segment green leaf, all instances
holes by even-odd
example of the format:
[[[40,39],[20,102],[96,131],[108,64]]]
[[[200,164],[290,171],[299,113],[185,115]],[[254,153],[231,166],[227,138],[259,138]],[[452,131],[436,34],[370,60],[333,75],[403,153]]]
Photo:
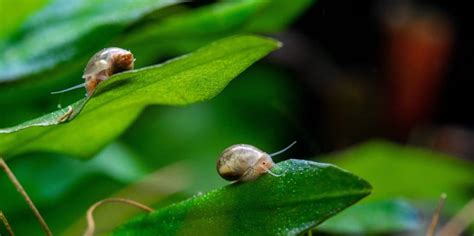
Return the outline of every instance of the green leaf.
[[[267,1],[250,0],[217,3],[176,15],[171,14],[163,19],[147,22],[144,28],[139,20],[144,18],[151,13],[170,5],[180,2],[179,0],[159,1],[150,0],[130,1],[125,0],[113,1],[102,1],[79,0],[72,4],[66,0],[56,0],[28,20],[17,34],[8,41],[0,42],[0,51],[4,51],[0,56],[0,82],[23,79],[27,76],[54,69],[55,73],[70,67],[77,69],[76,62],[89,59],[83,57],[106,46],[113,39],[115,45],[130,49],[146,60],[138,61],[140,66],[149,65],[151,59],[170,54],[175,55],[189,52],[217,39],[239,33],[266,33],[281,30],[313,2],[312,0],[302,0],[292,1],[290,5],[285,0]],[[150,40],[160,40],[160,44],[149,45]],[[126,27],[131,25],[132,32],[125,32]],[[45,34],[49,40],[45,43],[37,44],[44,41]],[[59,67],[55,67],[60,63],[71,62]],[[50,73],[41,76],[51,78]]]
[[[165,235],[187,234],[204,235],[295,235],[311,228],[371,193],[371,186],[365,181],[350,173],[331,165],[301,160],[289,160],[277,164],[272,170],[283,176],[276,177],[269,175],[262,176],[255,181],[244,183],[236,183],[167,207],[133,220],[117,229],[113,235],[155,235],[159,233]]]
[[[454,206],[461,206],[471,199],[473,194],[468,191],[474,188],[474,164],[443,154],[420,148],[399,145],[387,142],[379,141],[371,141],[342,152],[332,154],[318,160],[333,163],[346,169],[368,180],[374,187],[374,191],[369,199],[373,200],[380,199],[388,199],[400,197],[413,200],[423,201],[430,200],[435,205],[441,193],[446,193],[448,197],[445,207]]]
[[[419,229],[422,224],[418,211],[412,205],[405,201],[401,200],[380,200],[382,201],[367,202],[363,202],[345,210],[317,227],[316,230],[335,234],[386,234],[396,232],[404,232]]]
[[[138,0],[134,1],[124,0],[109,1],[101,0],[76,0],[72,2],[68,0],[56,0],[27,20],[16,35],[5,42],[0,42],[0,82],[10,81],[19,79],[26,75],[55,67],[58,63],[63,62],[104,44],[117,35],[133,22],[156,10],[176,3],[176,0]],[[48,43],[42,43],[46,37]]]
[[[267,33],[282,29],[313,2],[308,0],[297,0],[289,2],[285,0],[266,1],[252,0],[245,1],[234,1],[218,2],[194,9],[173,11],[173,9],[183,6],[178,5],[156,11],[153,15],[143,17],[118,35],[110,33],[108,29],[97,32],[106,35],[88,36],[84,39],[94,38],[94,42],[82,41],[77,41],[78,47],[87,47],[87,50],[78,51],[76,55],[71,57],[50,70],[39,69],[38,74],[30,75],[20,79],[22,83],[12,83],[0,84],[0,105],[7,115],[0,116],[0,126],[12,126],[18,120],[24,120],[44,114],[45,103],[52,109],[56,105],[58,98],[49,94],[49,92],[68,87],[80,83],[84,66],[92,54],[104,47],[115,46],[130,49],[138,59],[136,63],[137,67],[147,66],[159,60],[190,52],[220,38],[242,33]],[[269,22],[270,17],[274,19],[272,24],[258,23],[262,21]],[[48,55],[52,57],[62,55],[51,51]],[[26,62],[22,63],[26,66],[30,65]],[[61,98],[72,96],[69,94]],[[100,11],[101,7],[93,12]],[[111,34],[117,37],[110,38]],[[106,39],[105,43],[100,41]],[[49,43],[41,41],[45,44]]]
[[[256,61],[281,45],[273,40],[256,36],[243,35],[232,37],[218,41],[200,49],[195,52],[160,65],[135,70],[115,75],[100,84],[94,95],[87,103],[80,114],[73,120],[63,124],[38,127],[32,127],[31,121],[14,128],[0,130],[0,154],[9,157],[16,154],[34,151],[45,151],[65,153],[84,158],[91,156],[116,137],[132,122],[146,105],[151,104],[176,105],[185,105],[209,99],[217,95],[231,80]],[[57,113],[51,113],[37,120],[43,122],[50,120],[53,124],[57,119]]]

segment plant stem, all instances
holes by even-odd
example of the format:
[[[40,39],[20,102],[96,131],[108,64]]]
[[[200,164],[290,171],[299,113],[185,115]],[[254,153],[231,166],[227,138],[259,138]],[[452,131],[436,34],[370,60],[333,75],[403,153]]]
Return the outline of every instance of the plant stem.
[[[441,211],[444,206],[445,201],[447,196],[444,192],[440,197],[437,208],[434,214],[433,215],[432,220],[430,226],[427,231],[426,236],[433,236],[435,232],[440,217]]]
[[[6,229],[9,235],[10,236],[14,236],[13,230],[12,229],[6,217],[3,213],[4,212],[0,211],[0,221],[2,221],[5,226]]]
[[[93,217],[93,213],[96,208],[105,203],[110,203],[114,202],[119,203],[124,203],[141,209],[145,211],[150,212],[154,211],[155,210],[151,208],[138,202],[129,199],[119,198],[107,198],[109,199],[104,199],[93,204],[88,210],[86,215],[87,221],[88,226],[85,233],[84,232],[84,236],[92,236],[94,235],[95,227],[95,223]]]
[[[440,230],[439,235],[442,236],[459,235],[468,227],[471,222],[474,222],[474,199],[472,199]]]
[[[42,227],[44,231],[47,236],[52,236],[52,233],[45,221],[32,201],[22,186],[8,166],[4,160],[0,156],[0,167],[6,174],[19,193],[21,194],[31,209]]]

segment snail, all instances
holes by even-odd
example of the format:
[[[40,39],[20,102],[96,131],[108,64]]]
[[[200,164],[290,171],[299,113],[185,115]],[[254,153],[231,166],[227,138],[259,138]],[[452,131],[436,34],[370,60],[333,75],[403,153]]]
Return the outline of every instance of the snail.
[[[217,162],[217,170],[220,176],[225,179],[231,181],[237,180],[238,181],[251,181],[256,179],[264,173],[268,173],[276,177],[281,176],[274,173],[270,170],[275,163],[273,162],[272,157],[284,152],[293,146],[297,142],[295,141],[285,148],[275,153],[268,154],[251,145],[245,144],[239,144],[233,145],[225,149],[220,156]]]
[[[112,47],[103,49],[95,54],[88,62],[83,74],[82,78],[86,81],[83,83],[64,90],[53,92],[50,94],[55,94],[62,93],[79,88],[85,87],[87,92],[87,96],[91,96],[94,92],[98,84],[107,79],[114,74],[128,70],[134,69],[134,63],[135,59],[133,55],[130,51],[116,47]]]

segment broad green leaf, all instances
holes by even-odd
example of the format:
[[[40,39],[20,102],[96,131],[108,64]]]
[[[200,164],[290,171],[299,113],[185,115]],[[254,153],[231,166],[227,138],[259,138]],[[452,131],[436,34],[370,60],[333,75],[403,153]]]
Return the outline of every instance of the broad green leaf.
[[[277,164],[272,170],[282,176],[276,177],[266,174],[255,181],[244,183],[236,183],[161,209],[147,215],[135,219],[115,230],[114,235],[156,235],[157,233],[165,235],[187,235],[191,234],[200,235],[295,235],[311,228],[371,193],[371,186],[364,180],[332,165],[300,160],[289,160]]]
[[[360,145],[348,150],[326,156],[320,160],[333,163],[346,169],[368,180],[374,187],[374,191],[369,199],[389,199],[399,197],[421,201],[432,200],[434,205],[442,192],[446,193],[449,199],[446,203],[446,207],[465,204],[472,197],[472,193],[468,192],[474,187],[474,164],[429,150],[413,147],[399,145],[381,141],[372,141]]]
[[[26,75],[52,68],[58,64],[104,44],[124,30],[126,26],[155,10],[174,4],[176,0],[137,0],[133,1],[123,0],[110,1],[104,0],[77,0],[73,1],[67,0],[55,0],[42,10],[27,20],[19,32],[4,43],[0,42],[0,82],[10,81],[19,79]]]
[[[362,202],[352,207],[345,210],[316,227],[316,230],[336,234],[359,234],[363,235],[370,234],[387,234],[397,232],[403,232],[416,230],[421,228],[422,225],[421,218],[416,208],[407,202],[402,200],[379,200],[381,201],[366,202]]]
[[[136,62],[138,67],[146,66],[155,63],[159,59],[188,53],[215,40],[243,32],[258,33],[267,33],[282,29],[314,1],[304,0],[291,1],[290,7],[288,1],[282,0],[269,1],[249,0],[247,1],[237,1],[219,2],[194,9],[174,12],[169,8],[162,9],[156,12],[160,16],[149,21],[149,16],[128,28],[126,32],[120,34],[113,38],[109,38],[110,34],[106,35],[107,41],[102,43],[98,40],[91,42],[86,42],[88,49],[82,51],[50,70],[42,70],[41,74],[29,75],[24,79],[20,79],[25,83],[11,83],[0,85],[0,105],[7,115],[0,117],[0,126],[10,126],[15,124],[17,120],[29,119],[44,113],[45,103],[52,109],[58,101],[58,96],[50,96],[49,92],[68,87],[80,83],[82,72],[85,64],[92,54],[104,47],[115,46],[131,49],[138,59]],[[273,17],[279,20],[273,20],[273,24],[263,24],[257,23]],[[49,52],[50,56],[57,56],[53,52]],[[77,44],[81,45],[85,42],[79,41]],[[169,10],[170,12],[163,15],[162,13]],[[41,44],[48,44],[43,40]],[[174,8],[180,6],[175,4]]]
[[[245,35],[232,37],[218,41],[200,49],[195,52],[160,65],[140,69],[118,74],[100,84],[94,96],[89,100],[80,114],[72,121],[59,125],[36,127],[32,127],[30,122],[24,127],[19,126],[14,133],[12,129],[0,130],[0,154],[9,157],[16,154],[34,151],[46,151],[64,153],[84,158],[89,157],[121,133],[137,116],[146,105],[151,104],[176,105],[185,105],[209,99],[217,95],[236,76],[260,58],[279,47],[279,43],[273,40],[256,36]],[[38,120],[44,122],[49,119],[57,121],[57,114],[51,113]]]

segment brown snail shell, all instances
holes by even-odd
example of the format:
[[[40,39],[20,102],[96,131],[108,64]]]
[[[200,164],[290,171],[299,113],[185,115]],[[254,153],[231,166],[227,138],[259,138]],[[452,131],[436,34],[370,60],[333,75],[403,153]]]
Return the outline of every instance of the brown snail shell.
[[[133,55],[130,51],[123,49],[115,47],[112,47],[103,49],[92,56],[88,62],[86,66],[82,78],[86,81],[83,83],[60,91],[52,92],[52,94],[56,94],[66,92],[75,89],[85,87],[87,92],[87,96],[91,96],[94,92],[98,84],[107,79],[111,76],[117,73],[133,69],[135,59]]]
[[[231,181],[237,180],[240,181],[250,181],[256,179],[263,174],[268,172],[274,175],[270,170],[273,167],[274,163],[270,155],[251,145],[245,144],[238,144],[229,147],[222,152],[217,162],[217,170],[220,176],[225,179]]]
[[[88,96],[92,95],[96,88],[99,83],[107,79],[114,74],[124,71],[133,69],[135,60],[133,55],[130,51],[123,49],[115,47],[105,48],[98,52],[89,60],[82,76],[85,80],[85,87],[87,91]]]

